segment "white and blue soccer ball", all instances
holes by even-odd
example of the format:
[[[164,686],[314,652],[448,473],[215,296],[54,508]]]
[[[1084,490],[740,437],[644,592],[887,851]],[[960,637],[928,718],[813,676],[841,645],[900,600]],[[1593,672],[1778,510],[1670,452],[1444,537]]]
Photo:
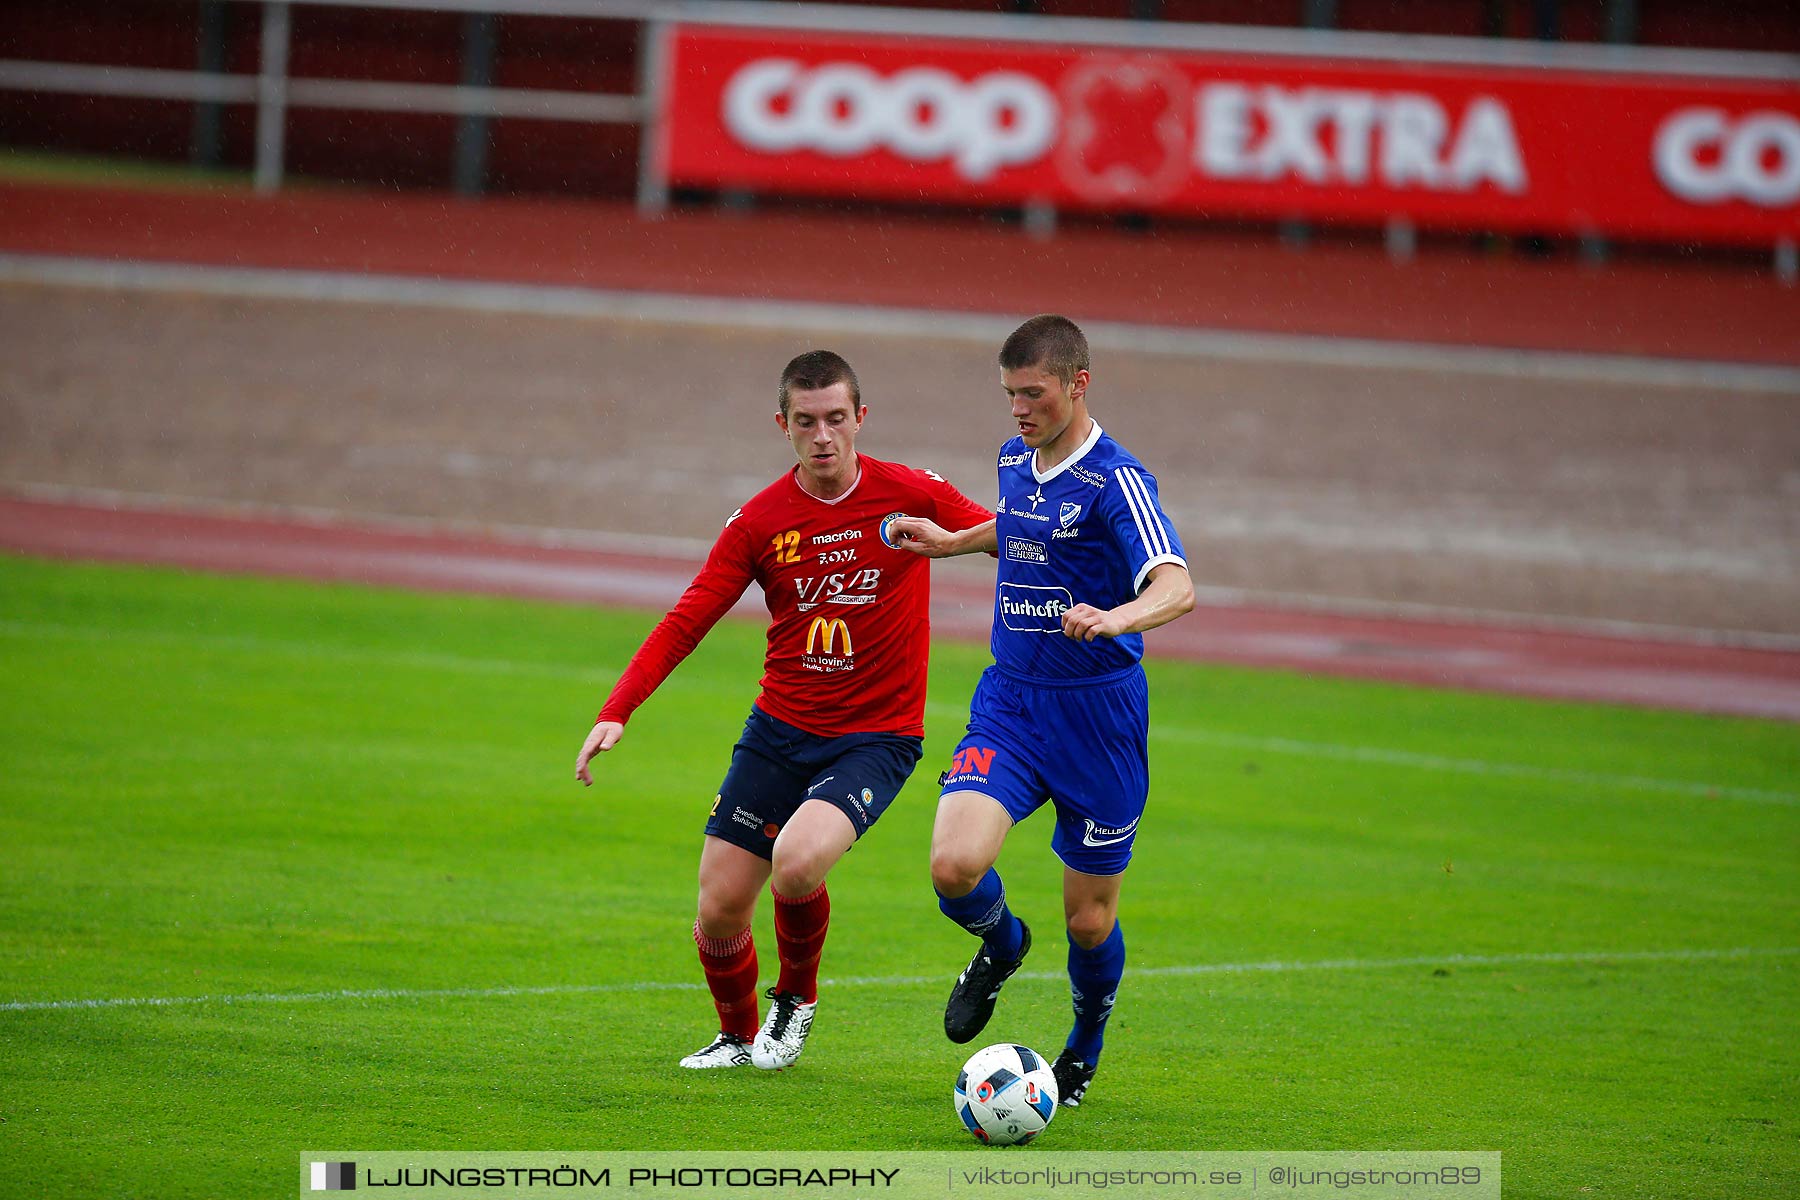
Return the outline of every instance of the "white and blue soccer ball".
[[[974,1138],[991,1145],[1025,1144],[1037,1137],[1051,1121],[1058,1103],[1057,1086],[1049,1061],[1024,1045],[1001,1043],[984,1047],[969,1058],[957,1076],[952,1100],[958,1117]]]

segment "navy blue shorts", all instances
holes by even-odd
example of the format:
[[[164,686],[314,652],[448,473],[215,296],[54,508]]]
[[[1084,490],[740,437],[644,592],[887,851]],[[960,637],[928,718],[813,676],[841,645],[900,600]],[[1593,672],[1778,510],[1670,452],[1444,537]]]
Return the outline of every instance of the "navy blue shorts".
[[[1057,813],[1051,848],[1069,868],[1101,877],[1125,871],[1148,796],[1148,683],[1139,665],[1112,675],[1063,685],[1021,680],[990,666],[980,679],[970,705],[970,722],[949,769],[940,779],[943,794],[972,790],[996,799],[1017,823],[1050,801]]]
[[[856,733],[827,738],[801,730],[752,707],[704,831],[768,860],[777,834],[806,800],[817,798],[832,804],[850,818],[859,840],[900,792],[922,754],[922,738],[880,733]]]

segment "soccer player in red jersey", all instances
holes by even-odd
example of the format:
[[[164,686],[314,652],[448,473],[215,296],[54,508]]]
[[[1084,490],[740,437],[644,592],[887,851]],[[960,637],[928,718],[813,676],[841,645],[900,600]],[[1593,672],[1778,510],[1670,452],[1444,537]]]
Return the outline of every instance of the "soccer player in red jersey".
[[[590,760],[617,745],[631,716],[755,580],[771,613],[762,683],[705,828],[694,939],[719,1018],[718,1038],[680,1061],[683,1068],[786,1067],[799,1057],[816,1009],[818,969],[828,922],[827,873],[897,795],[921,755],[928,655],[929,561],[885,539],[889,517],[925,516],[950,530],[986,523],[993,515],[932,473],[858,454],[854,443],[867,412],[850,364],[827,350],[793,358],[781,375],[776,423],[792,444],[799,463],[729,517],[701,571],[637,651],[606,701],[576,760],[577,779],[591,785]],[[764,883],[771,883],[780,969],[766,1021],[758,1025],[757,956],[749,926]]]

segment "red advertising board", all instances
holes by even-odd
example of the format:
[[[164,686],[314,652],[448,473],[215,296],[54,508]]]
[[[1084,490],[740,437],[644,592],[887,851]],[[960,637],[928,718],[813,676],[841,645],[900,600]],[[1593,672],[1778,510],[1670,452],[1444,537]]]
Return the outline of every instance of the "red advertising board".
[[[1554,69],[992,42],[894,35],[679,26],[668,34],[658,157],[669,183],[797,195],[1175,214],[1197,217],[1330,220],[1378,224],[1398,217],[1431,227],[1765,245],[1800,234],[1800,84],[1791,79],[1718,78]]]

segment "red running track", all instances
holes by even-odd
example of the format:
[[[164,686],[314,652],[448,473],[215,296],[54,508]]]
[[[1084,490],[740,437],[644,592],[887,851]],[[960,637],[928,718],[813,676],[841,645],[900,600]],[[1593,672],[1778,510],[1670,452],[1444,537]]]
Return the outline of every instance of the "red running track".
[[[1378,619],[1244,607],[1207,607],[1149,636],[1156,655],[1446,687],[1800,721],[1800,653],[1463,624]],[[348,524],[55,503],[0,497],[0,548],[49,558],[158,563],[215,572],[260,574],[445,591],[468,591],[655,609],[670,605],[698,567],[698,561],[594,551]],[[940,634],[985,640],[992,601],[991,589],[942,575],[934,587],[933,620]],[[751,593],[737,608],[741,614],[761,613],[760,598]]]
[[[842,213],[678,211],[651,221],[618,203],[501,199],[474,201],[430,194],[288,192],[264,198],[241,190],[157,190],[0,182],[0,252],[259,268],[340,271],[745,298],[1025,315],[1056,302],[1078,320],[1800,366],[1800,289],[1779,287],[1767,271],[1674,260],[1616,262],[1607,266],[1430,249],[1411,263],[1394,263],[1373,245],[1320,244],[1298,252],[1261,239],[1192,231],[1163,236],[1072,225],[1045,243],[988,222]]]

